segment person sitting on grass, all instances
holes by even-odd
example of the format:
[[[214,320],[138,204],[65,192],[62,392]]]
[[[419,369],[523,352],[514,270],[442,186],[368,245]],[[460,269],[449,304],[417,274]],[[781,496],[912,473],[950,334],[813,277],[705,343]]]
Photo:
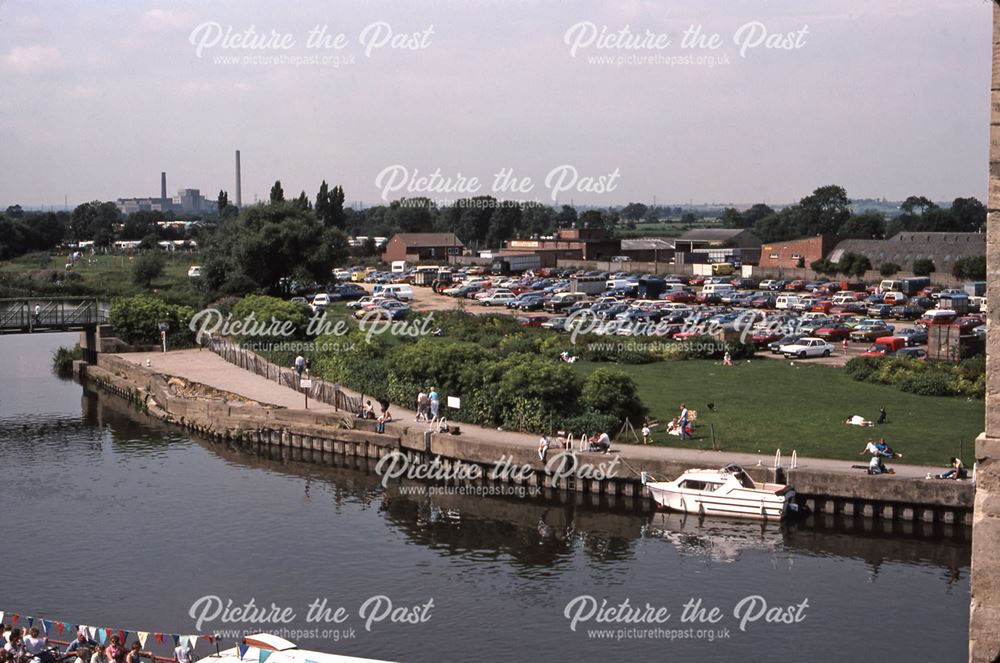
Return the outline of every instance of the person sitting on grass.
[[[885,474],[895,474],[894,470],[886,467],[883,461],[883,457],[879,455],[873,455],[868,467],[867,472],[872,475]]]
[[[967,472],[961,459],[953,456],[950,460],[950,468],[937,476],[942,479],[947,479],[958,480],[967,478]]]
[[[879,442],[875,444],[879,454],[884,458],[902,458],[904,454],[895,452],[889,444],[885,440],[884,438],[880,438]]]

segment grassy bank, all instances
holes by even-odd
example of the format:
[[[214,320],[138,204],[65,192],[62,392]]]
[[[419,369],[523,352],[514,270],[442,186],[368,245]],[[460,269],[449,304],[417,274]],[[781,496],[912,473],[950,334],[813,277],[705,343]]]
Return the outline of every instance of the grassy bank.
[[[35,253],[0,263],[0,288],[7,290],[2,296],[54,295],[79,296],[95,295],[108,297],[127,296],[147,292],[158,294],[172,301],[192,300],[198,296],[192,288],[187,272],[191,265],[201,264],[199,255],[195,253],[164,253],[164,270],[148,288],[133,283],[133,269],[138,256],[112,255],[85,256],[69,273],[65,271],[66,256]]]
[[[859,454],[868,436],[885,437],[896,450],[904,453],[904,462],[945,466],[950,456],[959,454],[960,442],[964,442],[963,460],[971,467],[975,437],[984,429],[984,401],[961,398],[929,397],[903,393],[894,387],[854,382],[843,370],[799,362],[757,360],[723,368],[719,362],[693,360],[624,367],[639,386],[639,394],[653,416],[665,423],[677,415],[681,401],[699,412],[699,425],[693,441],[682,442],[676,437],[667,435],[661,427],[653,430],[655,444],[711,449],[710,423],[714,425],[717,440],[723,450],[771,454],[779,447],[786,456],[794,449],[801,455],[865,461]],[[878,418],[880,404],[887,408],[888,423],[869,430],[844,424],[845,419],[856,414],[874,420]],[[585,374],[593,371],[603,364],[579,362],[573,366]],[[712,413],[706,404],[713,403],[718,412]]]

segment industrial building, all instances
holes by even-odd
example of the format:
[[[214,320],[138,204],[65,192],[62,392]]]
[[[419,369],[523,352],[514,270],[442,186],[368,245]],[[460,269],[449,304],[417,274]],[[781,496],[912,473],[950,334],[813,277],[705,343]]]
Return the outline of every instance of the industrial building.
[[[167,197],[166,173],[161,171],[160,192],[159,198],[118,198],[115,203],[124,215],[140,211],[159,211],[165,213],[170,212],[188,214],[208,213],[216,209],[217,203],[202,196],[199,189],[180,189],[174,198]]]
[[[937,272],[950,273],[955,260],[965,257],[986,255],[986,233],[930,232],[901,232],[890,238],[883,240],[861,239],[845,239],[836,244],[827,257],[831,262],[838,262],[846,253],[857,253],[867,257],[876,270],[883,263],[889,262],[898,264],[904,272],[912,272],[913,262],[922,258],[932,260]]]

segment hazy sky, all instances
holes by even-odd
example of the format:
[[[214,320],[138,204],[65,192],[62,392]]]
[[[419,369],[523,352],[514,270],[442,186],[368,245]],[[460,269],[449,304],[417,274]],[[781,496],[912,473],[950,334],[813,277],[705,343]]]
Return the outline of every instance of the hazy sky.
[[[277,177],[288,195],[316,192],[321,178],[344,186],[348,200],[377,204],[384,192],[375,184],[381,172],[478,177],[478,194],[493,193],[495,173],[510,168],[515,178],[530,178],[533,189],[507,197],[608,205],[629,202],[793,202],[821,184],[843,184],[851,197],[986,196],[991,9],[988,0],[618,0],[605,2],[527,0],[294,2],[259,1],[91,2],[0,0],[0,204],[34,205],[159,194],[159,171],[167,171],[168,189],[199,188],[212,199],[222,187],[234,198],[233,151],[242,150],[244,203],[265,196]],[[280,43],[232,43],[218,34],[251,29]],[[323,26],[339,48],[308,48],[309,32]],[[690,25],[701,26],[707,40],[694,48],[681,42]],[[389,199],[407,194],[383,179]],[[434,198],[461,198],[461,194],[431,191]],[[610,191],[593,190],[603,175]],[[705,42],[717,32],[716,48]]]

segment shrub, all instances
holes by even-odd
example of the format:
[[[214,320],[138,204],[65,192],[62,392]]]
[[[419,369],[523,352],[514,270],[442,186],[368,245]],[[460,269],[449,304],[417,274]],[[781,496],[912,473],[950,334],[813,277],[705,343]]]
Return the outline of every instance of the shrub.
[[[187,346],[193,344],[194,334],[188,327],[194,312],[190,307],[169,304],[158,298],[148,295],[137,295],[129,298],[117,298],[113,300],[109,314],[109,322],[114,328],[117,335],[128,343],[137,344],[155,344],[160,342],[159,324],[164,323],[169,324],[168,341],[173,346]]]
[[[588,410],[582,413],[564,417],[557,424],[557,429],[563,431],[568,435],[592,435],[599,432],[606,431],[612,436],[616,434],[622,423],[612,415],[606,414],[591,410]]]
[[[937,270],[932,259],[925,258],[914,260],[912,270],[915,276],[927,276]]]
[[[893,276],[901,271],[902,267],[896,263],[892,262],[883,262],[879,267],[879,272],[881,276],[885,277],[889,277]]]
[[[935,370],[916,373],[900,380],[898,386],[902,391],[927,396],[952,396],[958,393],[955,385],[947,373]]]
[[[630,376],[621,371],[605,368],[601,368],[590,374],[584,381],[579,401],[589,409],[613,416],[620,422],[628,418],[635,424],[641,422],[646,413],[646,409],[639,398],[636,384]]]
[[[82,349],[78,343],[73,348],[59,347],[53,354],[53,370],[58,376],[65,377],[72,375],[72,367],[73,361],[82,359]]]
[[[873,375],[877,373],[879,366],[879,359],[875,357],[855,357],[848,361],[845,366],[845,370],[850,377],[857,381],[868,381]]]
[[[263,333],[243,334],[240,338],[254,341],[286,339],[300,339],[305,337],[306,328],[311,315],[310,309],[305,304],[287,301],[274,297],[263,295],[250,295],[241,299],[233,305],[231,311],[233,320],[246,320],[255,327],[259,327]],[[291,335],[284,336],[279,332],[287,327]]]

